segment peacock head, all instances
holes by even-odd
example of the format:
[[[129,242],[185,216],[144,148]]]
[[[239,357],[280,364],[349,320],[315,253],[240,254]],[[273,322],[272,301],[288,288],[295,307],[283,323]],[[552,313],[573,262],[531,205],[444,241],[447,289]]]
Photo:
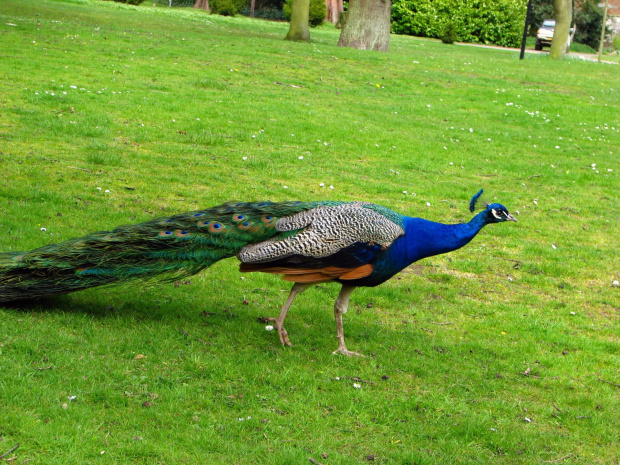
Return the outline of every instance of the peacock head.
[[[498,223],[508,221],[513,221],[517,222],[517,219],[512,216],[504,206],[498,203],[491,203],[493,204],[488,204],[486,209],[487,215],[486,222],[487,224],[494,223]]]
[[[482,213],[484,217],[484,224],[499,223],[509,221],[513,221],[517,222],[517,219],[512,216],[504,206],[498,203],[481,203],[486,207]],[[470,204],[470,212],[474,212],[483,192],[482,188],[477,194],[472,197]]]

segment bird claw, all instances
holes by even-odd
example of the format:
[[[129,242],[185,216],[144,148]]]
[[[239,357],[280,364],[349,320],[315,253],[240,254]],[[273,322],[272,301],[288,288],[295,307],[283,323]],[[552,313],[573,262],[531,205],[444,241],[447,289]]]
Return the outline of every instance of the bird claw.
[[[354,356],[361,357],[365,357],[364,355],[353,351],[349,351],[346,347],[340,347],[331,354],[335,355],[339,355],[338,354],[347,356],[348,357]]]
[[[282,323],[276,318],[265,318],[266,321],[273,322],[273,325],[277,331],[279,336],[280,341],[283,346],[293,346],[289,339],[288,334]]]

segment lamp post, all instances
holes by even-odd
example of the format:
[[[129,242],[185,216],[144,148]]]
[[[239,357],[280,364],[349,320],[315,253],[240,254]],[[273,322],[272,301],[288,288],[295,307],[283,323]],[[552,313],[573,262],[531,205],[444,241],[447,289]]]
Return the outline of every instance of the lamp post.
[[[526,42],[527,33],[529,25],[529,19],[531,11],[532,5],[532,0],[528,0],[525,22],[524,30],[522,40],[520,55],[519,59],[521,60],[524,59],[525,48]]]

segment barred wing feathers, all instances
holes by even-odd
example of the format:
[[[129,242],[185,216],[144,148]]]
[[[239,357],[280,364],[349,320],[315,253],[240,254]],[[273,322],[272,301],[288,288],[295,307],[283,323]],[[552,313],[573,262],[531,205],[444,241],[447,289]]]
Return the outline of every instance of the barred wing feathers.
[[[375,209],[376,205],[359,202],[336,205],[324,205],[277,220],[275,227],[279,231],[293,231],[295,234],[285,237],[275,236],[265,241],[248,245],[242,248],[237,256],[242,263],[240,268],[242,272],[256,271],[283,274],[285,280],[297,282],[322,282],[336,280],[353,280],[369,276],[373,270],[372,263],[378,254],[404,233],[403,227]]]

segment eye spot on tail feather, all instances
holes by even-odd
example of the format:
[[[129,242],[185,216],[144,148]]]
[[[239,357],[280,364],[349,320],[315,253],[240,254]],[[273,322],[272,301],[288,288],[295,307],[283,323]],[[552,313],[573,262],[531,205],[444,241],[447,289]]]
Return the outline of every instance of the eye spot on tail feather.
[[[261,220],[266,227],[273,227],[275,224],[275,220],[276,220],[273,216],[269,215],[263,215],[261,218]]]
[[[213,223],[209,224],[208,228],[211,233],[221,233],[225,231],[226,227],[220,223]]]

